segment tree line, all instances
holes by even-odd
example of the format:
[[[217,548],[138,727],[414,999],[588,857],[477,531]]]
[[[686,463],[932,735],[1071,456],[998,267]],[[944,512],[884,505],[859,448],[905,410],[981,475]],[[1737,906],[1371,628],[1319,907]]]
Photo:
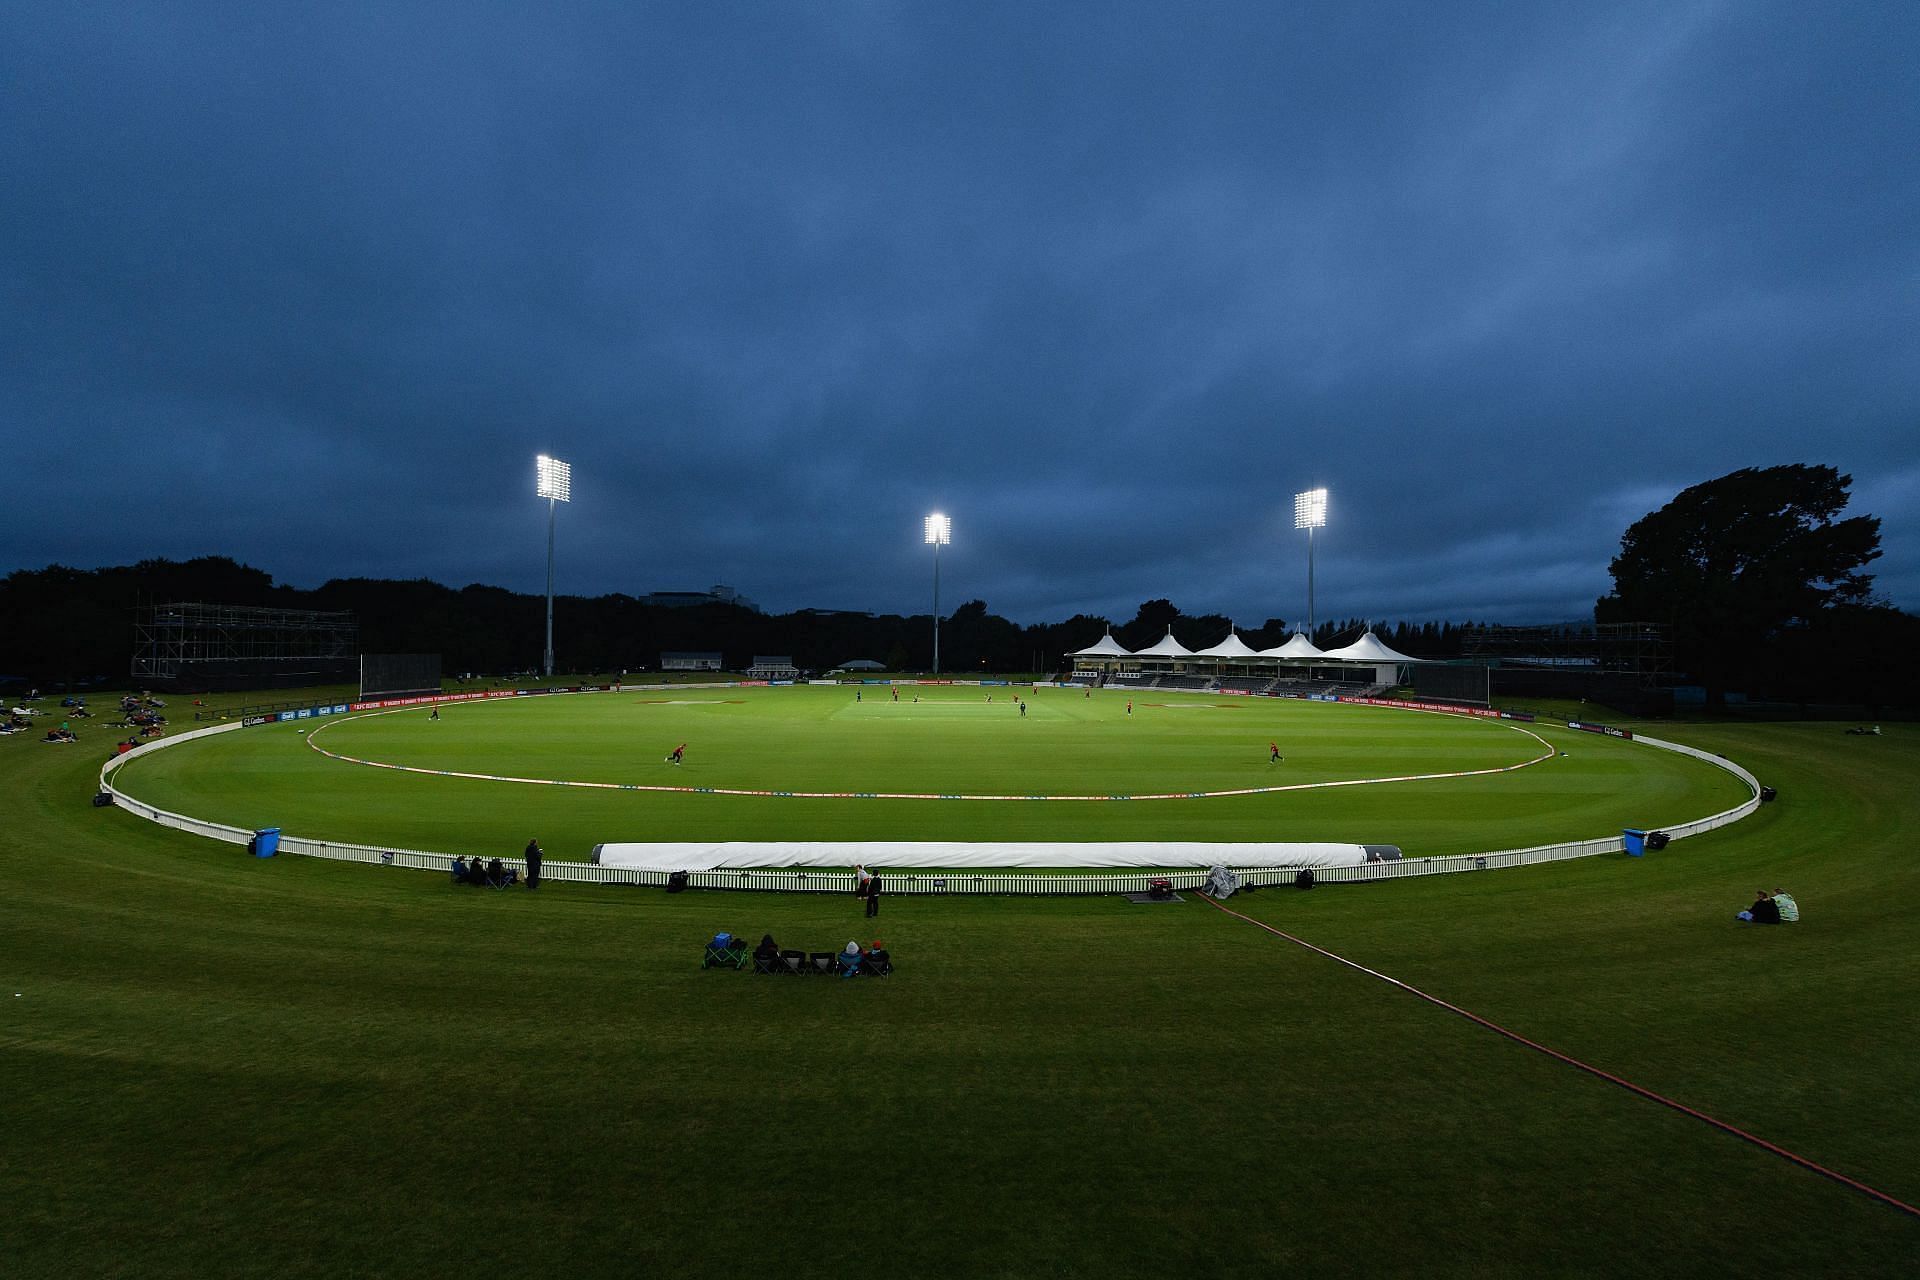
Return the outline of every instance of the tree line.
[[[58,565],[12,573],[0,582],[0,616],[11,620],[0,642],[0,675],[46,684],[122,677],[130,670],[135,612],[144,605],[185,601],[354,613],[365,652],[438,652],[447,672],[518,673],[537,667],[544,641],[544,596],[477,584],[455,589],[429,580],[335,579],[309,590],[276,583],[270,573],[222,556],[82,570]],[[591,672],[655,669],[665,652],[720,652],[728,669],[742,670],[758,655],[790,657],[802,669],[823,670],[861,658],[895,671],[928,671],[932,665],[932,616],[808,610],[773,615],[722,603],[680,607],[657,606],[618,594],[555,597],[556,662],[565,671]],[[1066,654],[1094,643],[1109,631],[1130,650],[1152,645],[1169,632],[1191,649],[1219,644],[1235,626],[1224,614],[1187,615],[1168,599],[1149,600],[1124,622],[1083,614],[1056,622],[1023,625],[993,613],[978,599],[965,602],[940,621],[941,668],[952,673],[1058,671]],[[1451,622],[1391,623],[1355,618],[1320,625],[1316,641],[1342,644],[1371,627],[1393,646],[1417,657],[1455,657],[1465,625]],[[1292,632],[1286,619],[1271,618],[1239,633],[1254,648],[1277,646]]]
[[[1920,619],[1875,597],[1866,566],[1880,556],[1878,519],[1845,515],[1852,478],[1829,467],[1797,464],[1739,471],[1690,487],[1628,528],[1610,568],[1615,589],[1595,603],[1597,622],[1659,622],[1671,627],[1677,666],[1718,701],[1730,690],[1780,700],[1920,705],[1914,658],[1920,651]],[[47,684],[127,676],[137,607],[184,601],[354,612],[363,652],[439,652],[448,672],[520,673],[536,667],[544,641],[544,597],[480,584],[454,588],[427,580],[335,579],[309,591],[275,583],[269,573],[225,557],[83,569],[58,565],[10,573],[0,584],[0,676]],[[812,671],[863,658],[895,671],[926,671],[932,667],[932,616],[806,610],[771,615],[721,603],[673,609],[613,593],[599,597],[561,596],[555,600],[556,659],[565,671],[594,672],[656,669],[664,651],[720,652],[729,669],[743,669],[757,656],[783,656]],[[1169,633],[1191,650],[1215,646],[1236,626],[1223,614],[1186,615],[1169,599],[1156,597],[1123,621],[1082,614],[1057,622],[1023,625],[992,613],[983,600],[969,600],[940,621],[941,668],[950,673],[1059,671],[1065,654],[1095,643],[1108,631],[1130,651],[1150,646]],[[1312,638],[1322,648],[1345,644],[1371,628],[1392,647],[1415,658],[1458,658],[1471,621],[1392,622],[1354,617],[1320,624]],[[1256,650],[1280,645],[1292,631],[1287,619],[1270,618],[1238,632]]]

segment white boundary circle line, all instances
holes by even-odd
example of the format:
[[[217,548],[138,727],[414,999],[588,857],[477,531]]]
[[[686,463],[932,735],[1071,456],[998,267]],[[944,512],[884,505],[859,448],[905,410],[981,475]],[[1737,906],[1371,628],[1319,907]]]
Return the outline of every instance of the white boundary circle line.
[[[429,768],[364,759],[329,750],[314,741],[324,729],[351,722],[418,709],[414,707],[363,712],[325,721],[305,736],[307,746],[325,757],[348,764],[427,776],[528,785],[546,785],[580,789],[790,799],[847,799],[1011,802],[1015,801],[1116,802],[1212,799],[1383,784],[1456,779],[1509,773],[1553,759],[1558,750],[1533,731],[1505,720],[1498,725],[1530,737],[1544,749],[1542,754],[1514,764],[1483,769],[1240,788],[1212,791],[1137,794],[1024,794],[826,792],[607,782],[521,777]],[[1410,711],[1481,723],[1471,717],[1404,707]]]

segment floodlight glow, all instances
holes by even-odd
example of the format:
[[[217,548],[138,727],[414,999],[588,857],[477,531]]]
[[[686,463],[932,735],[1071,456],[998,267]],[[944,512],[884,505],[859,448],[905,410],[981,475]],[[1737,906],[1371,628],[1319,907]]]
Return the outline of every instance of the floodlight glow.
[[[1318,488],[1295,494],[1295,529],[1310,529],[1326,526],[1328,491],[1324,488]]]
[[[570,463],[544,455],[538,455],[536,461],[536,497],[562,502],[570,502]]]
[[[950,544],[951,521],[947,515],[935,513],[925,517],[925,544],[938,546]]]

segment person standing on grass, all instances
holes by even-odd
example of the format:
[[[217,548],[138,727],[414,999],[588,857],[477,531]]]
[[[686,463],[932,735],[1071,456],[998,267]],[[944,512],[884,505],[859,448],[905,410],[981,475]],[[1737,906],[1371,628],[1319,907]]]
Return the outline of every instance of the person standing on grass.
[[[1133,713],[1133,703],[1131,699],[1128,699],[1126,706],[1126,714],[1130,717]]]
[[[869,871],[861,894],[865,899],[865,917],[870,918],[877,917],[881,890],[880,876],[875,872]]]
[[[530,839],[523,856],[527,874],[526,886],[530,891],[537,888],[540,878],[543,860],[543,852],[536,839]]]
[[[1283,758],[1275,742],[1269,741],[1270,759],[1270,763],[1275,764],[1280,763]]]

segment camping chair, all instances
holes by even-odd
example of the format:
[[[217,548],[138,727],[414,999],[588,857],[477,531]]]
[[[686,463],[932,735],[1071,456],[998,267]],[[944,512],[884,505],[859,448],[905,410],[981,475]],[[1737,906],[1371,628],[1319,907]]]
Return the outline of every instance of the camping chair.
[[[830,975],[835,972],[835,952],[816,952],[809,955],[810,971],[819,974]]]
[[[861,970],[863,974],[874,976],[884,976],[894,971],[888,950],[875,948],[867,953]]]
[[[765,955],[756,951],[750,953],[756,974],[771,974],[781,971],[781,964],[780,953],[776,951]]]
[[[798,975],[805,971],[806,953],[798,950],[783,950],[778,953],[775,972]]]
[[[857,976],[861,973],[864,956],[858,953],[849,954],[844,951],[836,954],[840,978],[851,978]]]
[[[743,940],[723,932],[716,935],[705,943],[703,950],[702,968],[719,967],[743,968],[750,956]]]

